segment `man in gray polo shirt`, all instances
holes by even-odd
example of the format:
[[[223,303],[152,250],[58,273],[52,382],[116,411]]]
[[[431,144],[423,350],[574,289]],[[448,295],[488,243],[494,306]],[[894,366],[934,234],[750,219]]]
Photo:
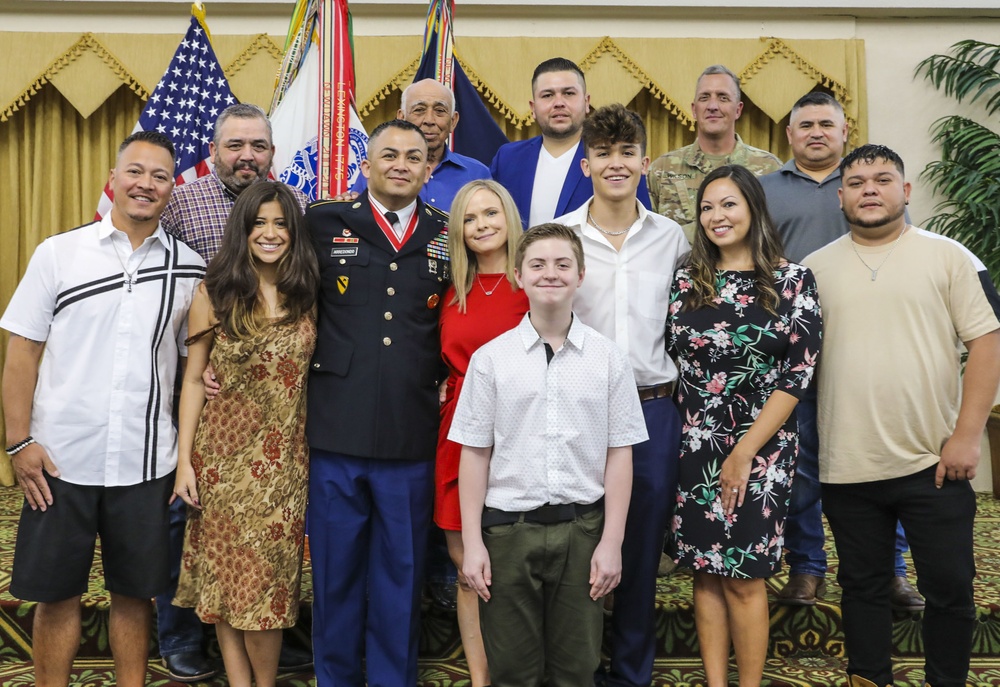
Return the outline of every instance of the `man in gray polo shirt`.
[[[842,105],[824,92],[810,92],[794,103],[786,133],[794,156],[779,171],[760,177],[775,226],[784,244],[786,258],[799,263],[808,255],[848,232],[848,226],[840,207],[838,191],[841,185],[840,163],[847,139],[848,130]],[[822,592],[827,564],[821,515],[815,394],[812,390],[796,407],[800,444],[785,531],[786,560],[790,570],[789,583],[778,593],[778,602],[787,605],[815,605],[818,592]],[[892,606],[901,610],[923,610],[924,600],[906,579],[906,567],[902,557],[907,545],[901,528],[897,528],[895,571],[891,594]]]

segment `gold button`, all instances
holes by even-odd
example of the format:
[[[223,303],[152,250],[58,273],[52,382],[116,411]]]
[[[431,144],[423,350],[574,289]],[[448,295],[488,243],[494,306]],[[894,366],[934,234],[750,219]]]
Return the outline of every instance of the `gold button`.
[[[389,264],[389,269],[392,271],[397,271],[398,267],[398,265],[394,262]]]
[[[391,344],[392,343],[390,338],[389,337],[385,337],[383,340],[383,344],[386,346],[390,346]]]
[[[388,287],[387,290],[387,295],[391,296],[395,295],[395,289],[392,287]]]
[[[394,317],[393,316],[391,312],[385,312],[384,315],[384,319],[386,320],[390,320]]]
[[[342,265],[346,264],[346,259],[342,259],[344,258],[340,259],[339,263]]]

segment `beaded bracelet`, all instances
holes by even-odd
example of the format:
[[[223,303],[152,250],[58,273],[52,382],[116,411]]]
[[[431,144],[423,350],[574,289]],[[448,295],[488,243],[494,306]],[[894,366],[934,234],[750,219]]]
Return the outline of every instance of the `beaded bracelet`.
[[[5,449],[5,451],[9,456],[13,456],[28,446],[35,443],[35,439],[30,435],[22,441],[13,444]]]

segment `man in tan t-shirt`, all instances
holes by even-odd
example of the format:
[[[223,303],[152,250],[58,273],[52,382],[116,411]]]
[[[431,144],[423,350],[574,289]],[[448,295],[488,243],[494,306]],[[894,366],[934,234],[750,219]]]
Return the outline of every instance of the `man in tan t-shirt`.
[[[981,435],[1000,382],[1000,299],[981,261],[959,243],[909,225],[903,216],[910,190],[899,155],[884,146],[866,145],[850,153],[841,164],[840,203],[851,232],[804,259],[816,276],[825,320],[824,345],[818,384],[819,459],[824,508],[836,542],[849,676],[852,687],[892,685],[891,643],[892,619],[889,597],[897,517],[908,534],[920,591],[927,598],[923,629],[926,681],[935,687],[965,686],[975,617],[972,587],[974,574],[972,529],[976,506],[971,484],[979,461]],[[969,351],[965,371],[961,375],[959,343]]]

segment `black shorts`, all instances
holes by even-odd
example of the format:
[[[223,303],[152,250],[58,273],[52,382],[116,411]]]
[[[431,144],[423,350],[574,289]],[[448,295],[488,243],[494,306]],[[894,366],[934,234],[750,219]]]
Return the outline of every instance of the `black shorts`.
[[[43,602],[57,602],[86,593],[94,555],[96,538],[100,536],[105,585],[109,592],[135,598],[151,598],[165,591],[169,587],[168,524],[168,502],[174,483],[174,473],[156,480],[122,487],[85,486],[73,484],[45,475],[53,496],[53,504],[44,511],[31,509],[26,500],[19,521],[10,591],[12,596],[24,600]]]

